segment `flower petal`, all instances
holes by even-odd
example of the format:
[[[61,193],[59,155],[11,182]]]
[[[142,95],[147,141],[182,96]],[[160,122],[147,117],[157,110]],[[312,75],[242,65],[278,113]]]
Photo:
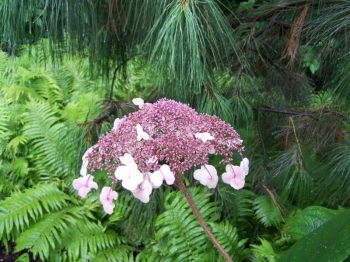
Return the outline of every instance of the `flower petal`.
[[[80,177],[78,178],[73,180],[72,185],[75,190],[79,190],[81,188],[85,186],[86,181],[86,177]]]
[[[169,166],[165,164],[161,166],[160,170],[162,174],[164,179],[168,185],[172,185],[173,184],[175,180],[175,176],[173,172],[171,171]]]
[[[152,191],[152,187],[151,183],[147,180],[144,180],[135,190],[131,191],[133,193],[134,197],[138,199],[142,202],[144,203],[148,203],[150,199],[150,195]]]
[[[238,190],[243,188],[245,183],[245,180],[239,180],[235,179],[233,180],[232,180],[230,184],[234,189]]]
[[[245,183],[245,173],[244,169],[239,166],[235,166],[230,164],[226,166],[226,170],[227,172],[222,174],[222,179],[225,183],[229,184],[234,188],[238,190],[239,189],[243,188],[243,187]]]
[[[130,174],[130,168],[127,166],[119,166],[115,171],[114,176],[115,174],[115,177],[119,180],[123,180],[128,178]]]
[[[87,171],[88,161],[87,159],[84,159],[82,165],[81,169],[80,170],[80,174],[81,176],[85,176],[87,175]]]
[[[203,133],[197,133],[195,134],[195,138],[202,140],[204,143],[208,141],[206,140],[212,140],[215,138],[209,134],[211,133],[205,132]]]
[[[159,169],[158,171],[156,171],[152,173],[148,173],[150,182],[151,182],[153,188],[157,188],[161,186],[163,182],[163,176]]]
[[[111,187],[103,187],[100,196],[100,201],[103,206],[104,210],[107,214],[112,214],[114,209],[115,205],[113,202],[114,199],[115,201],[118,197],[118,193],[117,192],[112,190]]]
[[[118,129],[120,125],[123,120],[124,119],[116,118],[114,122],[114,124],[112,130],[116,130],[114,131],[118,130]]]
[[[217,185],[218,181],[218,177],[217,172],[214,166],[210,165],[205,165],[204,167],[207,172],[207,174],[205,184],[208,188],[215,188]]]
[[[218,180],[217,172],[214,166],[210,165],[205,165],[200,167],[202,168],[197,170],[194,173],[194,178],[200,181],[201,184],[208,187],[209,188],[214,188],[217,186]]]
[[[140,110],[142,108],[144,104],[144,100],[140,98],[135,98],[131,101],[136,105],[139,106]]]
[[[81,198],[86,198],[87,194],[91,191],[91,188],[87,187],[83,187],[79,189],[78,192],[78,193]]]
[[[122,181],[122,186],[126,189],[131,191],[136,189],[139,183],[135,183],[135,181],[131,179],[126,179]]]
[[[145,132],[143,130],[142,126],[139,124],[136,125],[137,135],[137,141],[139,141],[143,139],[145,140],[149,140],[149,135]]]
[[[246,158],[245,158],[241,161],[240,166],[244,171],[245,173],[245,176],[248,175],[249,171],[249,160]]]
[[[124,156],[119,157],[121,163],[126,166],[137,166],[133,158],[130,154],[126,153],[125,152]]]

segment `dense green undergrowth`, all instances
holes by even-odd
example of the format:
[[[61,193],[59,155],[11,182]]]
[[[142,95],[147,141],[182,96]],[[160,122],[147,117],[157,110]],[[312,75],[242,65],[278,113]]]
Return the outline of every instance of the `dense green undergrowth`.
[[[82,153],[102,134],[109,130],[115,118],[134,110],[130,102],[132,98],[139,96],[152,101],[160,96],[151,82],[151,77],[145,77],[142,60],[133,59],[128,63],[129,77],[125,79],[118,74],[113,85],[95,72],[92,79],[88,61],[76,56],[55,67],[44,63],[39,50],[35,55],[23,50],[21,57],[9,57],[4,53],[0,53],[0,224],[1,246],[7,247],[10,242],[16,242],[16,252],[28,250],[43,261],[222,261],[221,256],[208,239],[196,220],[182,194],[174,187],[164,187],[152,195],[150,203],[143,204],[124,191],[117,200],[114,213],[108,217],[103,211],[96,192],[92,193],[85,199],[80,199],[71,186],[72,179],[78,177]],[[295,261],[303,252],[303,242],[313,243],[307,252],[310,256],[327,252],[342,261],[350,252],[348,237],[343,231],[349,218],[350,172],[348,125],[328,108],[323,107],[321,94],[310,95],[313,108],[312,115],[274,119],[260,113],[253,115],[252,108],[258,102],[253,97],[247,101],[238,95],[226,100],[224,95],[234,77],[224,72],[218,72],[217,77],[222,89],[215,92],[216,101],[209,96],[193,100],[193,106],[200,111],[218,115],[233,124],[242,136],[246,150],[245,155],[250,158],[252,164],[246,187],[238,192],[220,182],[216,190],[208,190],[189,179],[188,184],[193,198],[204,219],[220,243],[235,261],[277,261],[281,256],[281,261]],[[25,252],[18,260],[27,262],[30,256]],[[332,128],[325,129],[321,121],[335,124]],[[333,239],[331,249],[324,248],[329,238]],[[249,92],[248,83],[242,85],[242,92]],[[96,177],[97,182],[106,175],[101,171]],[[316,130],[319,137],[309,135]],[[278,120],[280,125],[272,124]],[[250,79],[258,83],[259,79]],[[258,138],[263,142],[258,145]]]

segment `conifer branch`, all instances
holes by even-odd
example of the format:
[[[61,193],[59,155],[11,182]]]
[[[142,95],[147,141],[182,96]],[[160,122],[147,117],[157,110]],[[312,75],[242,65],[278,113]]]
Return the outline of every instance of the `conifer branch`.
[[[178,174],[175,176],[175,180],[176,184],[181,191],[184,195],[193,213],[197,219],[203,229],[208,236],[211,241],[219,251],[226,260],[226,261],[233,262],[233,261],[221,245],[217,240],[211,231],[206,224],[201,215],[195,204],[186,187],[179,175]]]

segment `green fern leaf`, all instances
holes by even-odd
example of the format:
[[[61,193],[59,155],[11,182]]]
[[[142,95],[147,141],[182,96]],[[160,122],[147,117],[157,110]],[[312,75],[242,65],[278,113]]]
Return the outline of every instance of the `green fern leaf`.
[[[154,246],[154,250],[160,253],[162,256],[176,258],[177,261],[201,261],[197,260],[205,250],[211,246],[206,235],[193,214],[186,200],[180,191],[166,194],[164,206],[166,210],[156,219],[156,238],[159,243]],[[204,188],[191,188],[190,191],[193,199],[204,220],[208,222],[214,222],[218,219],[215,215],[216,208],[214,203],[210,203]],[[215,253],[216,249],[208,249]]]
[[[42,260],[47,260],[52,252],[57,249],[59,249],[62,244],[62,233],[66,232],[71,228],[73,228],[76,221],[74,214],[78,213],[81,207],[67,207],[56,212],[43,215],[41,219],[36,222],[35,224],[19,235],[16,241],[16,246],[15,251],[17,252],[21,251],[25,249],[30,249],[35,258],[38,254]]]
[[[244,239],[239,241],[239,238],[237,233],[237,229],[231,225],[228,221],[226,221],[219,224],[213,223],[209,223],[213,233],[220,244],[230,256],[233,260],[234,261],[242,261],[246,253],[244,250],[244,246],[248,239]]]
[[[253,204],[256,218],[263,224],[266,226],[278,226],[282,221],[282,217],[281,213],[279,209],[271,198],[266,196],[259,196],[254,200]]]
[[[272,246],[269,241],[265,240],[266,239],[259,238],[261,245],[251,245],[252,249],[252,256],[250,259],[250,261],[255,262],[273,262],[277,261],[278,256],[276,254]]]
[[[113,252],[113,249],[119,250],[120,256],[128,255],[127,254],[134,249],[124,244],[127,241],[112,230],[107,230],[102,226],[98,223],[94,223],[85,219],[72,225],[71,229],[68,231],[66,230],[65,238],[63,247],[67,251],[67,255],[70,261],[77,261],[79,258],[85,260],[88,258],[92,261],[96,261],[101,258],[110,259],[112,255],[119,252]]]
[[[32,152],[36,157],[35,160],[36,171],[41,175],[45,175],[49,174],[52,179],[52,175],[65,176],[71,172],[71,162],[78,159],[75,155],[75,147],[77,148],[78,139],[74,135],[75,129],[70,130],[68,126],[58,122],[61,120],[56,116],[57,110],[47,103],[33,101],[26,104],[28,111],[24,115],[24,121],[26,122],[23,128],[23,132],[28,138],[30,140],[29,145],[31,146]],[[67,135],[69,131],[70,135],[68,137]]]
[[[68,204],[65,202],[71,198],[61,191],[53,184],[41,184],[34,188],[28,189],[23,192],[15,194],[1,202],[0,203],[0,236],[7,238],[11,235],[16,235],[31,225],[33,221],[35,221],[42,216],[44,212],[48,212],[57,210]]]

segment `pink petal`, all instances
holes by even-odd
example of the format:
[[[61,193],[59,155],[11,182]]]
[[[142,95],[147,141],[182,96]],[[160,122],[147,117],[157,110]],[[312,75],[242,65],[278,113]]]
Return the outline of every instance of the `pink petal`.
[[[87,194],[91,191],[91,188],[87,187],[83,187],[79,189],[78,192],[78,193],[81,198],[86,198]]]
[[[81,177],[73,180],[72,184],[74,189],[77,190],[78,190],[83,187],[85,186],[86,180],[86,176],[82,177]]]
[[[245,181],[246,180],[241,180],[235,179],[231,181],[230,185],[237,190],[242,189],[244,187]]]
[[[138,183],[131,179],[126,179],[122,181],[122,186],[126,189],[131,191],[136,189],[139,183]]]
[[[115,130],[116,131],[119,127],[121,123],[123,120],[123,119],[116,118],[114,122],[114,124],[112,130]]]
[[[154,173],[149,173],[149,179],[151,183],[153,188],[157,188],[161,186],[163,182],[163,176],[159,169],[158,171],[152,172]]]
[[[208,141],[206,140],[212,140],[215,138],[209,134],[211,133],[205,132],[203,133],[197,133],[195,134],[195,138],[202,140],[203,143],[204,141],[204,143]]]
[[[244,171],[245,173],[245,176],[248,175],[249,171],[249,160],[246,158],[245,158],[241,161],[240,166]]]
[[[81,176],[85,176],[87,175],[87,171],[88,161],[87,159],[84,159],[82,165],[81,169],[80,170],[80,174]]]
[[[119,157],[120,160],[123,165],[128,166],[132,166],[136,165],[136,164],[133,158],[130,154],[126,153],[125,152],[124,156]]]
[[[115,207],[115,204],[113,203],[105,203],[104,205],[103,203],[103,208],[105,212],[105,213],[110,214],[112,214]]]
[[[245,183],[245,173],[244,169],[238,166],[234,166],[230,164],[226,166],[226,173],[222,174],[222,179],[225,183],[229,184],[234,188],[238,190],[239,189],[243,188],[243,187]]]
[[[201,181],[203,176],[205,175],[205,171],[202,169],[198,169],[196,170],[195,170],[193,175],[196,180]]]
[[[175,177],[172,171],[171,171],[169,166],[165,164],[161,166],[160,170],[164,178],[164,179],[168,185],[172,185],[174,183],[175,179]]]
[[[92,179],[88,181],[87,187],[93,189],[91,188],[96,189],[98,188],[98,187],[97,183],[93,181],[92,180]]]
[[[140,201],[144,203],[148,203],[150,199],[150,195],[152,191],[152,187],[151,183],[148,180],[144,180],[136,189],[132,191],[133,194],[135,198],[139,199]]]
[[[112,215],[115,205],[113,202],[114,199],[115,201],[118,197],[118,193],[112,190],[111,187],[105,187],[101,190],[100,199],[100,200],[103,206],[105,212]]]
[[[136,105],[139,106],[140,110],[142,108],[144,104],[144,100],[140,98],[135,98],[131,101]]]
[[[139,124],[136,125],[137,135],[137,141],[139,141],[143,139],[145,140],[149,140],[149,135],[145,132],[143,130],[142,126]]]
[[[115,177],[119,180],[123,180],[128,178],[130,173],[130,168],[127,166],[119,166],[115,171],[114,176],[115,174]]]
[[[217,172],[214,166],[210,165],[205,165],[204,168],[206,171],[207,172],[205,184],[208,188],[215,188],[218,182],[218,179]]]
[[[228,172],[222,174],[222,179],[224,183],[229,184],[231,183],[231,179],[232,177],[231,173],[226,173]]]

